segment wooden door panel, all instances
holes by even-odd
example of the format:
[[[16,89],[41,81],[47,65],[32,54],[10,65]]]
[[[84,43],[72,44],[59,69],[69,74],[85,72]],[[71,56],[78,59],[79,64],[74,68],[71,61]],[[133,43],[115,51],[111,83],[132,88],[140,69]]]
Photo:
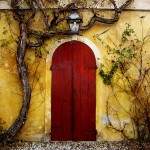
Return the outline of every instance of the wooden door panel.
[[[95,72],[96,64],[95,59],[93,54],[90,48],[79,42],[76,42],[75,46],[73,50],[74,51],[73,56],[73,62],[74,66],[73,77],[74,80],[73,85],[74,90],[76,91],[74,97],[74,120],[75,118],[74,125],[74,139],[75,141],[80,140],[94,140],[96,139],[95,128],[95,119],[96,113],[95,109],[96,105],[96,91],[95,76],[96,70]],[[95,108],[90,108],[93,106]]]
[[[62,117],[59,115],[62,114],[62,110],[63,108],[61,96],[62,94],[61,88],[63,88],[63,84],[60,84],[60,86],[57,85],[59,84],[55,81],[61,82],[61,81],[63,78],[63,73],[59,73],[64,71],[63,70],[63,69],[61,65],[61,55],[60,51],[56,51],[56,53],[57,57],[54,56],[53,59],[53,66],[51,67],[52,73],[52,100],[51,105],[54,107],[51,107],[52,111],[52,128],[59,128],[59,132],[61,128],[62,130]],[[59,100],[59,104],[58,106],[58,102]],[[53,129],[52,132],[53,134]],[[58,92],[59,91],[61,92]]]
[[[70,62],[72,61],[72,54],[67,47],[69,46],[67,45],[63,45],[59,47],[54,54],[52,62],[52,106],[52,119],[51,124],[52,122],[51,138],[53,141],[58,140],[72,140],[72,101],[71,103],[72,95],[72,71],[71,67],[72,67]]]
[[[75,41],[73,42],[69,42],[65,43],[58,48],[57,49],[54,54],[52,62],[52,120],[52,127],[51,131],[52,135],[52,140],[66,140],[81,141],[96,140],[95,118],[96,114],[96,87],[95,74],[96,64],[95,59],[93,53],[89,47],[84,44],[80,42]]]

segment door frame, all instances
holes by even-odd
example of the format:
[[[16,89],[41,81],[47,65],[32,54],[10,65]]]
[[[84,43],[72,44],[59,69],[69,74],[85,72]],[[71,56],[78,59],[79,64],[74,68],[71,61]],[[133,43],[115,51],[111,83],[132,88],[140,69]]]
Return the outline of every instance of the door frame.
[[[45,127],[45,134],[49,135],[51,131],[51,77],[52,73],[51,72],[50,67],[52,63],[52,58],[55,51],[59,46],[66,42],[77,41],[81,42],[88,46],[92,50],[95,57],[97,67],[96,74],[96,127],[97,133],[100,133],[101,131],[101,127],[100,120],[99,120],[102,116],[101,117],[102,111],[102,106],[99,104],[103,104],[101,102],[100,96],[100,92],[98,87],[100,84],[98,78],[101,78],[97,75],[99,74],[99,70],[101,59],[100,51],[99,50],[94,43],[85,37],[77,35],[73,35],[72,37],[71,35],[69,39],[68,37],[63,39],[62,39],[55,42],[50,49],[49,53],[46,60],[46,90],[45,107],[44,105],[45,113],[45,121],[44,119]]]

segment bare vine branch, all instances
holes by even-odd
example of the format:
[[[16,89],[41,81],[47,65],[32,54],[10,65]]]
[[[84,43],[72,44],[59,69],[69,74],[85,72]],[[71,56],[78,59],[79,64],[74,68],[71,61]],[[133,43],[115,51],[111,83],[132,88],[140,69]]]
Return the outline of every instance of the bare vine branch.
[[[99,22],[107,24],[112,24],[118,21],[123,9],[127,7],[132,1],[133,0],[128,0],[122,5],[118,8],[117,7],[117,6],[114,0],[110,0],[111,3],[113,4],[115,13],[114,16],[114,18],[112,19],[107,19],[97,16],[94,12],[94,15],[91,19],[87,25],[81,27],[81,30],[86,30],[92,27],[96,21]]]

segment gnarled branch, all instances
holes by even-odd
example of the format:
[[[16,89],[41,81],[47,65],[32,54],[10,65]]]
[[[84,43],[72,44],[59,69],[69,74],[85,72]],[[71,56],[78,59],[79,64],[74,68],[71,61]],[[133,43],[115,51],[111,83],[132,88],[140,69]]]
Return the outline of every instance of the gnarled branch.
[[[5,133],[6,137],[5,135],[6,140],[5,138],[6,142],[7,141],[16,135],[16,134],[21,128],[25,122],[30,103],[31,96],[31,92],[30,85],[28,77],[28,71],[26,65],[24,61],[24,59],[26,52],[26,44],[27,34],[26,27],[25,23],[20,23],[20,38],[17,50],[17,54],[16,56],[18,72],[22,86],[23,96],[22,106],[21,108],[18,116],[14,122],[7,130]]]
[[[81,30],[86,30],[92,27],[96,21],[99,22],[107,24],[112,24],[118,21],[121,13],[123,9],[127,7],[132,1],[133,0],[128,0],[118,8],[117,7],[117,6],[114,0],[110,0],[111,3],[113,4],[115,13],[114,16],[114,18],[112,19],[108,19],[100,17],[95,14],[94,15],[91,19],[87,25],[81,27]]]

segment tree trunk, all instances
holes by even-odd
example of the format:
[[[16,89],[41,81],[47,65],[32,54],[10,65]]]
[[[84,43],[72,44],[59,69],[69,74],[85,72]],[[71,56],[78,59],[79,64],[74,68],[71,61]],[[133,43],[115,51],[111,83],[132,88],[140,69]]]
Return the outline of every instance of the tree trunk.
[[[22,127],[24,124],[26,120],[27,113],[29,108],[31,96],[31,90],[28,76],[28,72],[24,59],[26,52],[26,46],[27,32],[27,28],[25,23],[21,22],[20,23],[19,25],[20,29],[20,35],[18,47],[17,49],[17,53],[16,57],[17,65],[18,72],[22,86],[23,96],[22,106],[21,108],[18,116],[14,122],[11,127],[10,126],[6,132],[5,131],[5,136],[3,140],[8,141],[12,139]]]

